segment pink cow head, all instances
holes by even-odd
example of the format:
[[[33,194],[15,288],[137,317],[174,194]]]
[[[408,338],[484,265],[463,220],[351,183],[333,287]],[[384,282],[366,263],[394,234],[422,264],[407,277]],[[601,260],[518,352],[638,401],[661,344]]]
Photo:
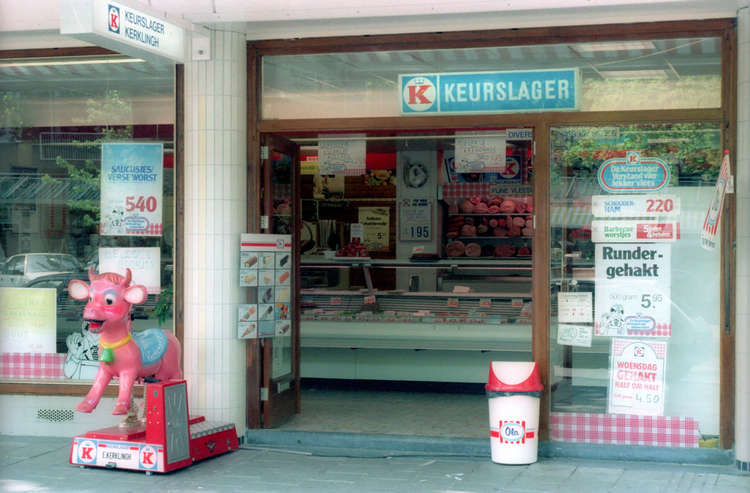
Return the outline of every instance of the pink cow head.
[[[89,330],[95,334],[104,333],[127,324],[128,332],[130,328],[129,316],[132,305],[145,303],[147,296],[147,289],[141,285],[129,286],[133,276],[129,268],[124,276],[111,272],[95,275],[92,266],[89,271],[90,285],[78,279],[71,280],[68,287],[71,298],[79,300],[89,300],[84,310],[84,320],[89,323]]]

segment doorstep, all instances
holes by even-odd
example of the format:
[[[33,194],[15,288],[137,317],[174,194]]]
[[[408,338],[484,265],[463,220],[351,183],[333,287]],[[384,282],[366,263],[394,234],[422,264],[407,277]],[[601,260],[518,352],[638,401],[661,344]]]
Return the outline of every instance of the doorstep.
[[[490,439],[373,434],[270,430],[247,430],[245,434],[246,445],[376,450],[481,456],[485,456],[490,459]],[[538,456],[546,458],[559,458],[593,460],[637,461],[719,466],[734,466],[735,460],[733,452],[719,449],[663,447],[559,442],[546,441],[539,443]]]

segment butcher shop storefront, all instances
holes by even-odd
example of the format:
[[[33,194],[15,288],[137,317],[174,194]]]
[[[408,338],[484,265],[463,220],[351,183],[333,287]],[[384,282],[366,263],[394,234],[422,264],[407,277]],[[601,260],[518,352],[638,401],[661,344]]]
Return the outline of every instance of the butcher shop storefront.
[[[438,390],[448,402],[485,406],[483,390],[490,361],[535,361],[544,384],[539,432],[543,442],[652,446],[666,449],[732,448],[734,352],[726,327],[732,326],[733,298],[730,275],[734,221],[730,179],[734,148],[734,23],[730,20],[590,27],[583,36],[574,28],[324,39],[249,43],[249,105],[249,163],[261,163],[251,197],[260,197],[254,219],[259,234],[291,235],[295,268],[290,292],[263,288],[263,255],[245,267],[249,305],[240,313],[250,352],[266,363],[253,385],[267,390],[263,422],[247,423],[250,428],[294,425],[312,431],[348,431],[343,417],[335,430],[304,425],[305,409],[317,398],[353,402],[367,391],[400,391],[402,396]],[[263,329],[265,308],[275,302],[276,320],[290,302],[289,335]],[[486,437],[486,415],[467,416],[453,436]],[[413,434],[396,426],[410,413],[398,413],[373,425],[378,433]],[[437,405],[424,414],[440,414]]]

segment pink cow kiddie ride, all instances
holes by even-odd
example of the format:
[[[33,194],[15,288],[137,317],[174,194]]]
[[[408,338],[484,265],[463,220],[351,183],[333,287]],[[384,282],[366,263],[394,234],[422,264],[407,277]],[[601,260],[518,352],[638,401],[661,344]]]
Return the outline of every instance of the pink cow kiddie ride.
[[[119,378],[119,395],[113,414],[118,415],[127,414],[130,406],[131,390],[136,379],[153,376],[158,380],[181,379],[180,360],[181,351],[179,342],[172,332],[159,329],[151,329],[135,334],[131,333],[132,322],[130,317],[131,305],[144,303],[147,298],[147,289],[141,285],[131,285],[132,273],[128,268],[125,277],[115,273],[103,273],[95,276],[92,266],[89,271],[90,285],[83,281],[75,279],[69,283],[68,288],[71,298],[79,300],[89,300],[84,310],[84,320],[89,323],[88,330],[99,335],[99,368],[92,388],[82,402],[76,407],[77,411],[91,413],[97,406],[105,388],[113,378]]]

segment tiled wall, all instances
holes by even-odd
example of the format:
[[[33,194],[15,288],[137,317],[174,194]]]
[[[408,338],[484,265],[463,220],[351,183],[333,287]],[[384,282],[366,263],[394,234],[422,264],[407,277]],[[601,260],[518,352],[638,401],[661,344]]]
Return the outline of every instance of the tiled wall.
[[[738,54],[739,58],[738,75],[738,127],[735,174],[736,192],[737,231],[736,300],[736,408],[735,431],[736,437],[735,452],[738,468],[748,471],[750,462],[750,8],[746,7],[738,11]]]
[[[115,416],[111,414],[116,402],[116,397],[103,397],[94,411],[89,414],[76,412],[75,407],[82,401],[81,397],[19,395],[0,395],[0,407],[2,414],[0,421],[0,435],[48,436],[63,437],[71,437],[89,431],[118,425],[122,420],[124,416]],[[142,412],[139,406],[139,417]],[[139,404],[138,398],[135,404]]]
[[[211,31],[211,60],[187,62],[185,66],[185,289],[184,375],[188,383],[188,398],[191,413],[205,415],[208,421],[234,422],[240,435],[245,431],[245,342],[237,338],[237,304],[244,302],[244,293],[239,286],[239,252],[240,234],[246,232],[246,54],[245,35],[237,32]]]

